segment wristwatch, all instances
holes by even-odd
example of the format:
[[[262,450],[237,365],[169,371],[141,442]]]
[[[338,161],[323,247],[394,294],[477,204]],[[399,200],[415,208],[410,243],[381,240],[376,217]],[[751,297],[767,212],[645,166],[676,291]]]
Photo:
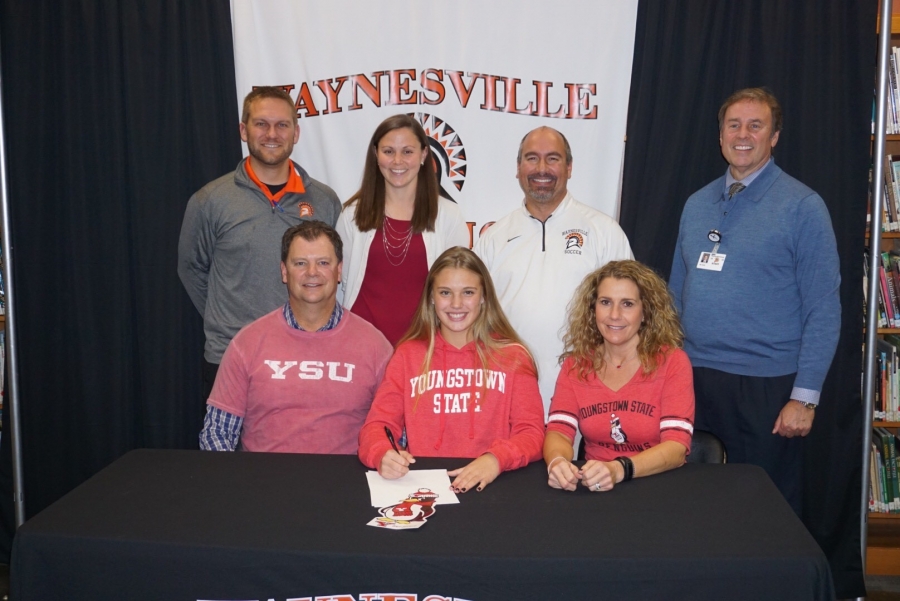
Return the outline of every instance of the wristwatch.
[[[814,410],[817,408],[817,404],[801,401],[797,401],[799,404],[808,409],[810,409]]]

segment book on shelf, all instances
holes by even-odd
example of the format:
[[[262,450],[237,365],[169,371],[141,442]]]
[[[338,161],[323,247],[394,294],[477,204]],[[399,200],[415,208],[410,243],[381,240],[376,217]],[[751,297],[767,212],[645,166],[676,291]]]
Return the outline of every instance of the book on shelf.
[[[874,442],[870,445],[869,470],[869,486],[868,495],[869,499],[868,506],[868,511],[873,513],[880,512],[880,486],[878,480],[879,476],[877,460],[876,446]]]
[[[870,450],[870,485],[868,493],[869,499],[869,511],[875,513],[900,514],[900,481],[898,477],[897,457],[898,453],[896,436],[888,430],[881,428],[874,428],[872,442]]]
[[[889,392],[887,397],[883,415],[880,419],[887,421],[900,421],[900,336],[893,334],[885,335],[883,340],[877,342],[892,346],[892,349],[879,346],[879,350],[885,352],[885,360],[890,365],[889,370],[890,382],[887,388]]]
[[[881,257],[882,261],[879,267],[879,274],[883,290],[883,296],[888,316],[888,322],[890,326],[896,328],[900,327],[900,304],[898,304],[898,298],[891,270],[889,257],[887,252],[882,252]]]
[[[888,213],[889,197],[889,187],[886,182],[882,187],[884,192],[884,201],[881,208],[881,232],[888,232],[897,231],[896,227]],[[872,207],[872,179],[873,169],[869,169],[869,182],[870,184],[868,193],[867,216],[867,228],[871,227],[872,217],[871,219]]]
[[[900,296],[900,253],[894,250],[892,250],[887,253],[888,254],[887,261],[888,259],[889,270],[893,278],[895,290]]]
[[[884,231],[900,231],[900,223],[898,223],[897,209],[898,195],[892,164],[892,155],[887,153],[884,157],[883,177],[885,181],[884,190],[884,210],[883,227]]]
[[[871,214],[872,212],[872,184],[873,170],[870,166],[868,177],[868,192],[867,203],[866,224],[867,232],[870,231],[872,220]]]
[[[890,314],[888,322],[891,327],[900,328],[900,282],[897,282],[894,274],[889,252],[883,252],[879,254],[881,260],[880,267],[880,271],[883,275],[885,288],[885,301],[889,301]]]
[[[879,312],[877,320],[877,327],[881,328],[892,327],[892,323],[888,321],[888,314],[886,308],[885,298],[886,290],[882,291],[886,286],[886,282],[882,282],[881,273],[883,267],[879,264],[878,271],[874,276],[879,283],[877,287],[878,291],[878,306]],[[868,250],[864,254],[864,269],[863,288],[864,296],[867,300],[868,289],[869,267]],[[866,302],[864,309],[868,306]]]
[[[889,57],[889,65],[888,74],[889,92],[887,96],[887,134],[894,134],[898,132],[897,92],[898,87],[897,68],[897,58],[894,52],[894,47]]]
[[[888,165],[891,171],[892,189],[894,197],[893,207],[895,216],[897,216],[895,222],[895,231],[900,231],[900,156],[887,155],[890,158],[889,165]]]
[[[889,57],[889,77],[890,91],[889,98],[892,102],[892,109],[893,107],[892,118],[893,127],[892,134],[900,133],[900,110],[897,109],[900,105],[900,75],[900,48],[892,47]]]
[[[890,70],[889,74],[890,92],[889,97],[892,101],[893,107],[893,125],[892,134],[900,133],[900,48],[896,47],[892,47],[890,57],[889,55]]]
[[[887,479],[887,473],[884,456],[881,443],[880,438],[877,438],[876,446],[877,446],[879,473],[879,511],[883,513],[889,513],[891,508],[890,505],[890,500],[887,493],[887,488],[888,484]]]
[[[884,419],[887,413],[885,410],[885,400],[887,397],[887,390],[890,386],[888,382],[890,381],[891,373],[888,367],[888,362],[883,351],[879,351],[876,355],[875,360],[875,374],[878,379],[878,386],[875,390],[874,414],[871,419]]]
[[[898,168],[900,168],[900,156],[895,156],[887,153],[885,163],[886,183],[888,184],[889,194],[885,196],[885,201],[889,210],[891,231],[900,231],[900,179],[898,179]]]
[[[894,507],[894,512],[900,513],[900,480],[898,480],[898,465],[897,442],[896,436],[889,430],[882,428],[883,436],[888,438],[887,444],[889,452],[889,461],[890,465],[892,488]]]
[[[870,495],[872,499],[870,506],[870,510],[875,513],[888,513],[890,509],[887,500],[885,482],[885,473],[883,457],[880,438],[877,438],[873,430],[873,441],[871,445],[870,458]]]
[[[893,433],[884,428],[874,428],[873,433],[873,445],[876,455],[879,475],[878,480],[879,486],[873,489],[873,495],[877,512],[886,513],[900,513],[900,483],[898,479],[896,437]]]
[[[878,271],[880,298],[880,300],[883,305],[886,316],[886,327],[895,327],[895,317],[892,304],[887,284],[887,279],[884,271],[883,266],[879,265]]]
[[[900,133],[900,86],[897,85],[900,80],[900,49],[894,47],[888,58],[888,86],[889,88],[886,99],[886,117],[885,130],[887,134],[895,134]],[[875,129],[875,116],[877,105],[877,92],[873,96],[872,127],[871,131],[874,133]]]

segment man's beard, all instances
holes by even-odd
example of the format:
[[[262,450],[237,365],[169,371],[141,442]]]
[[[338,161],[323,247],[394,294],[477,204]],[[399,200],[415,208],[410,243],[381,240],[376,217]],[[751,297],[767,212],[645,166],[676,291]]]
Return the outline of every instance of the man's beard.
[[[526,178],[526,182],[527,186],[525,191],[527,196],[532,199],[539,202],[546,202],[552,199],[557,192],[556,187],[558,178],[547,174],[534,174]],[[531,183],[532,178],[541,179],[550,178],[552,181],[545,186],[535,186]]]
[[[277,150],[281,151],[276,154],[271,154],[275,149],[266,153],[268,149],[264,149],[261,145],[254,143],[252,144],[248,143],[248,151],[251,156],[256,159],[259,163],[270,166],[277,166],[281,164],[290,157],[292,149],[282,147]]]

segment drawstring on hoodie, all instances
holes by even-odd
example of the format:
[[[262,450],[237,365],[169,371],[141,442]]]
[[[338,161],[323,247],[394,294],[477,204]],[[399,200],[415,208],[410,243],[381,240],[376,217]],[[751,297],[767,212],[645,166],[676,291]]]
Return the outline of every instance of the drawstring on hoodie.
[[[475,410],[477,406],[477,400],[474,393],[470,396],[471,404],[467,411],[469,415],[469,428],[468,437],[471,441],[475,439]],[[446,406],[440,410],[440,430],[436,441],[434,447],[436,451],[440,449],[442,444],[445,427],[446,415]],[[448,373],[447,364],[447,357],[446,342],[442,341],[440,345],[441,359],[441,365],[443,373]],[[425,377],[430,377],[427,373]]]
[[[446,412],[443,408],[440,412],[440,428],[437,441],[434,446],[434,450],[439,450],[442,444],[443,436],[445,428]],[[443,368],[446,368],[446,350],[442,343],[441,345],[442,363]],[[426,374],[426,377],[430,377],[430,374]],[[445,373],[446,369],[444,369]]]

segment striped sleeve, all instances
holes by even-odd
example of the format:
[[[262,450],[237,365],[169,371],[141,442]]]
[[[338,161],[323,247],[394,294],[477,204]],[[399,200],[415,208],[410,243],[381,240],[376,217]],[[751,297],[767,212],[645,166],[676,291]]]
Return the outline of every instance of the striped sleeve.
[[[672,440],[680,443],[690,452],[695,406],[692,368],[686,353],[680,349],[676,349],[667,357],[665,368],[665,383],[660,404],[660,441]]]
[[[551,407],[551,412],[548,419],[548,426],[551,424],[557,424],[568,427],[571,430],[573,437],[578,427],[578,418],[572,413],[567,411],[559,410],[554,412]]]
[[[693,434],[693,427],[692,423],[676,416],[664,416],[660,422],[660,428],[661,432],[671,429],[677,429],[685,431],[690,434]]]
[[[546,431],[556,431],[574,440],[579,429],[578,408],[578,402],[572,384],[573,371],[571,367],[571,359],[566,359],[559,373],[549,410],[549,414]]]

